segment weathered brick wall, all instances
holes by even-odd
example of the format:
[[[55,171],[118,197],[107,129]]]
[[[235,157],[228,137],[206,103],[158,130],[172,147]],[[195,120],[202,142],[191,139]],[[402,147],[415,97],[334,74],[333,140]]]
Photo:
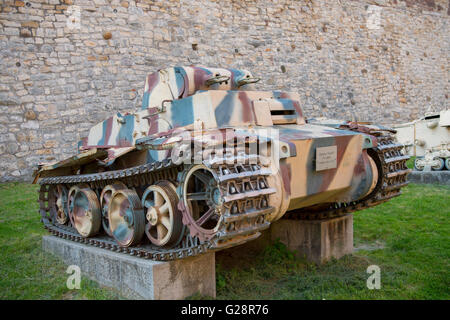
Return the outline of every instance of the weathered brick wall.
[[[377,1],[321,0],[188,1],[48,0],[23,1],[1,0],[0,12],[0,181],[30,179],[32,168],[40,161],[59,160],[75,153],[76,142],[87,133],[89,127],[116,111],[133,109],[137,102],[134,96],[142,94],[145,75],[165,66],[193,64],[246,68],[262,79],[261,88],[299,91],[306,115],[370,120],[386,123],[399,122],[412,119],[429,109],[439,109],[449,106],[449,5],[447,0],[381,0]]]

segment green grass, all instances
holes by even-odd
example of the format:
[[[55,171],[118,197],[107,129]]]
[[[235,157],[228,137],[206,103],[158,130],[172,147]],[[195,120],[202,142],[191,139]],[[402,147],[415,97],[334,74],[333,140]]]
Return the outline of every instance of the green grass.
[[[412,156],[407,160],[406,164],[409,169],[414,169],[414,164],[416,157],[417,156]]]
[[[217,299],[450,299],[450,275],[450,226],[448,222],[450,207],[449,186],[411,185],[404,189],[404,194],[382,205],[356,213],[354,217],[354,240],[357,251],[352,255],[318,266],[297,258],[280,243],[269,246],[262,253],[242,255],[237,260],[222,252],[217,254]],[[69,290],[66,286],[66,266],[53,256],[43,252],[41,248],[41,237],[47,233],[39,222],[36,185],[0,183],[0,299],[104,299],[121,298],[112,290],[101,286],[83,277],[80,290]],[[381,268],[381,290],[367,290],[367,267],[374,264]]]
[[[246,257],[253,263],[248,267],[218,267],[218,287],[217,298],[222,299],[258,299],[262,298],[273,299],[450,299],[450,226],[449,222],[450,206],[449,187],[426,185],[410,185],[404,190],[403,195],[379,206],[361,211],[354,215],[354,239],[356,252],[337,261],[335,260],[321,266],[317,266],[295,258],[281,243],[269,247],[259,255]],[[366,271],[369,265],[378,265],[381,270],[381,290],[369,290],[366,286],[368,275]],[[245,259],[239,258],[239,264],[246,266]],[[220,252],[216,261],[221,264]]]
[[[42,235],[49,235],[39,220],[37,197],[38,186],[34,185],[10,183],[0,185],[0,299],[112,299],[120,297],[114,291],[101,287],[94,282],[83,277],[81,283],[81,290],[69,290],[66,285],[67,277],[66,271],[67,267],[54,256],[43,252],[41,241]]]

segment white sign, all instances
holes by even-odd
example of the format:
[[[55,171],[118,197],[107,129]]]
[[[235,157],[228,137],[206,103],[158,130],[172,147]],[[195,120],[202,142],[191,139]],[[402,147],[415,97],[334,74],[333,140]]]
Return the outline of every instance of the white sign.
[[[316,148],[316,171],[318,171],[336,168],[337,166],[337,146],[330,146],[326,147],[320,147]]]

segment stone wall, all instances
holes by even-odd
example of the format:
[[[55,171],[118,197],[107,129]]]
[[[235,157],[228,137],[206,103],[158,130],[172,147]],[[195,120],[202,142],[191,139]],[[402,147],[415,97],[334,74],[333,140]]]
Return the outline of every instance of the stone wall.
[[[33,1],[1,0],[0,12],[0,181],[29,180],[34,166],[41,161],[60,160],[76,152],[76,142],[87,133],[89,127],[117,110],[132,110],[140,102],[145,76],[161,67],[191,64],[245,68],[263,79],[259,88],[299,91],[306,116],[323,116],[377,121],[384,123],[400,122],[412,119],[426,111],[449,106],[449,5],[447,0],[366,0],[306,0],[300,1],[278,0],[218,1],[197,0],[122,1],[116,0],[37,0]]]

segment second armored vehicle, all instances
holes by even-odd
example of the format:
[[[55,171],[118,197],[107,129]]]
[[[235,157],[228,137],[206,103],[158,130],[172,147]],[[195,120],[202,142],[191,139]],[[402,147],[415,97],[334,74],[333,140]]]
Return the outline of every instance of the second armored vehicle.
[[[415,170],[421,171],[426,169],[438,171],[446,169],[450,171],[450,110],[442,110],[441,112],[431,113],[417,120],[410,122],[393,126],[397,132],[395,138],[398,142],[404,144],[406,149],[406,153],[412,156],[416,156],[414,163]]]

